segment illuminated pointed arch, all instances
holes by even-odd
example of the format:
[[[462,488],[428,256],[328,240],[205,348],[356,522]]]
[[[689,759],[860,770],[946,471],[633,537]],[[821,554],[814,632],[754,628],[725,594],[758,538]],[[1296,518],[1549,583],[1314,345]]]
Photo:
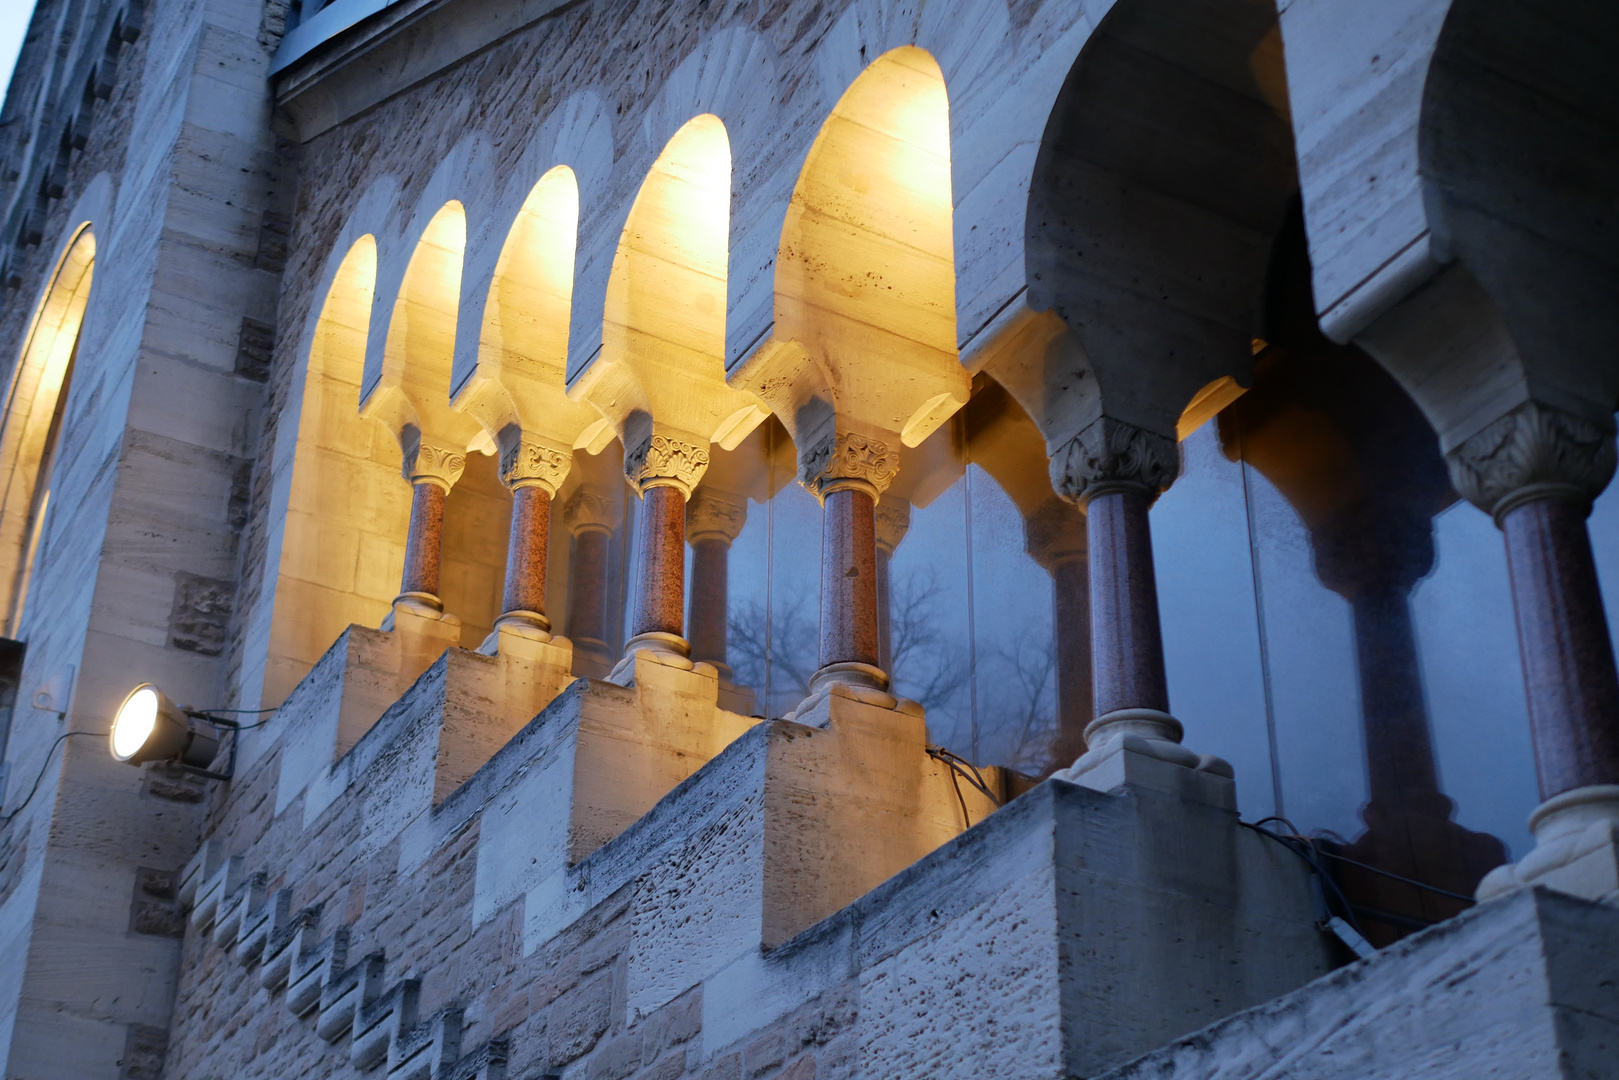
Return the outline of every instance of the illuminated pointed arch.
[[[828,382],[869,403],[883,402],[872,419],[914,447],[966,399],[935,383],[957,381],[955,280],[948,97],[941,68],[925,50],[909,45],[881,55],[850,85],[822,126],[804,164],[785,217],[775,270],[775,338],[796,341],[812,356],[838,366],[838,376]],[[908,388],[919,375],[932,389],[919,408]]]
[[[49,503],[51,475],[81,329],[92,281],[96,249],[95,236],[86,222],[67,244],[36,310],[23,352],[14,368],[0,429],[0,588],[4,590],[5,636],[16,637]]]
[[[300,409],[289,496],[280,547],[263,700],[264,706],[278,705],[349,624],[377,624],[390,609],[402,563],[411,492],[398,478],[398,447],[382,430],[359,415],[358,405],[377,274],[377,247],[373,236],[363,235],[344,254],[322,304],[311,343]]]

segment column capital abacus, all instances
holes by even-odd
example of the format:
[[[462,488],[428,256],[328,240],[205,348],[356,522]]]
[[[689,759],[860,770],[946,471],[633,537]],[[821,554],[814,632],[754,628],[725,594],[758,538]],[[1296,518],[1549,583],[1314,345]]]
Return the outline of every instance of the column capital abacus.
[[[654,433],[627,453],[624,460],[625,475],[641,495],[656,487],[672,487],[681,491],[683,497],[689,498],[709,466],[710,456],[708,447],[663,434]]]
[[[564,507],[563,519],[571,534],[576,535],[588,531],[612,532],[617,524],[616,506],[614,500],[604,494],[581,486],[570,498]]]
[[[572,467],[572,452],[533,437],[523,437],[502,447],[500,458],[500,479],[511,490],[529,487],[541,487],[553,499]]]
[[[1098,496],[1121,490],[1135,490],[1154,498],[1171,485],[1179,472],[1180,456],[1178,443],[1172,438],[1104,415],[1083,429],[1051,457],[1049,467],[1053,488],[1063,498],[1082,507]]]
[[[466,463],[465,453],[446,449],[425,441],[417,441],[413,452],[404,454],[402,475],[414,485],[433,483],[448,492],[459,479],[464,471]]]
[[[721,539],[729,546],[739,536],[746,523],[747,509],[746,500],[727,496],[705,488],[697,490],[688,500],[686,508],[688,542],[694,544],[706,540]]]
[[[1615,433],[1594,422],[1530,400],[1502,416],[1445,454],[1453,485],[1462,496],[1491,515],[1499,525],[1507,513],[1525,503],[1547,498],[1576,502],[1587,508],[1613,477],[1616,463]]]
[[[878,500],[897,474],[900,458],[897,448],[875,438],[852,432],[830,432],[800,457],[800,483],[824,504],[826,497],[835,491],[849,489],[865,491],[874,500]]]

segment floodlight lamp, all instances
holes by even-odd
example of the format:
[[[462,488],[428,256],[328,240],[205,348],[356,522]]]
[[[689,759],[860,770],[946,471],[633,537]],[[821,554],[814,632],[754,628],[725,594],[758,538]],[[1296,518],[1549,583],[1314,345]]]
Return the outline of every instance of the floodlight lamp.
[[[109,736],[109,750],[116,760],[133,765],[156,761],[172,761],[191,771],[223,779],[229,777],[229,771],[219,774],[207,771],[219,752],[223,727],[235,727],[231,722],[177,706],[152,683],[141,683],[127,695],[115,714]]]

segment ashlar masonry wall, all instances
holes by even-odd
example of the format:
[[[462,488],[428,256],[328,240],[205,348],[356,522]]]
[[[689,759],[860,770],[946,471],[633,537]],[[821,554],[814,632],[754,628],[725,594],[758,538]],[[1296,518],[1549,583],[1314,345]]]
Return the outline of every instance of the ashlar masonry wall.
[[[1313,920],[1305,873],[1289,853],[1238,826],[1230,780],[1121,750],[1111,793],[1049,781],[998,810],[927,754],[922,719],[833,696],[825,726],[748,719],[717,709],[714,678],[641,660],[631,687],[579,679],[465,779],[445,786],[465,754],[494,659],[451,649],[332,766],[311,770],[288,759],[285,746],[340,693],[321,669],[350,663],[342,642],[282,707],[271,743],[213,810],[209,837],[180,887],[190,911],[166,1075],[458,1077],[1059,1076],[1094,1073],[1240,1007],[1269,999],[1329,969],[1327,947]]]

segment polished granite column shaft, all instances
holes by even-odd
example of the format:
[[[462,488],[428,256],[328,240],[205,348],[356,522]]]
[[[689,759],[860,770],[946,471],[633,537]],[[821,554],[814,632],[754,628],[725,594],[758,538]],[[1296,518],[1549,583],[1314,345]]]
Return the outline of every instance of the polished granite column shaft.
[[[685,561],[685,496],[682,490],[672,485],[651,486],[643,495],[635,608],[632,623],[632,634],[636,636],[652,633],[681,637],[684,629]]]
[[[1105,489],[1086,500],[1089,553],[1089,581],[1094,700],[1098,717],[1129,709],[1144,709],[1167,713],[1169,707],[1148,514],[1152,495],[1144,487],[1119,485]]]
[[[550,627],[544,612],[551,501],[549,491],[537,485],[527,485],[513,489],[513,502],[503,594],[501,621],[524,620],[534,623],[542,630]]]
[[[875,522],[875,501],[869,492],[850,487],[835,490],[826,496],[822,544],[822,575],[819,661],[822,668],[835,664],[852,663],[877,667],[880,659],[878,627]]]

